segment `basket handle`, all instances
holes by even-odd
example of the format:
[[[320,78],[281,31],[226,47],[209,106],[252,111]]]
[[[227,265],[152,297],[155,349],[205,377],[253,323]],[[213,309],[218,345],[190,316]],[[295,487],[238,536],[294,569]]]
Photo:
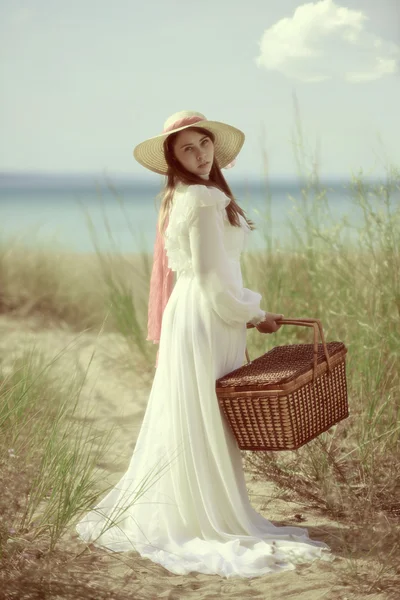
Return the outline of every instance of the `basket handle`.
[[[314,330],[313,364],[313,384],[315,381],[318,356],[318,329],[320,334],[325,356],[327,363],[328,374],[330,375],[331,371],[331,363],[323,332],[321,320],[312,318],[285,318],[277,320],[278,324],[285,324],[312,327]],[[246,357],[249,364],[251,362],[248,353],[247,346],[246,348]]]

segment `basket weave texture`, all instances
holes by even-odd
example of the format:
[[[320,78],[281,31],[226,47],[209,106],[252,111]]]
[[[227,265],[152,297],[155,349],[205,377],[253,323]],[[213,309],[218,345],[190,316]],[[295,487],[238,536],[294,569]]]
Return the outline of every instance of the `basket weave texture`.
[[[258,358],[216,380],[216,391],[221,411],[228,422],[235,436],[240,449],[257,451],[276,450],[295,450],[313,439],[340,421],[349,416],[345,361],[347,349],[343,343],[336,341],[325,343],[321,323],[315,319],[283,319],[282,324],[314,326],[314,344],[301,344],[278,346]],[[317,344],[317,325],[324,342]]]

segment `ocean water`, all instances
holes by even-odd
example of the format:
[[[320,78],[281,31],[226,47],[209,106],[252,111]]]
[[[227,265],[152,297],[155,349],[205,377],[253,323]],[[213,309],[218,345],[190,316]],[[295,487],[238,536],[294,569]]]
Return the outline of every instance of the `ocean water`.
[[[162,182],[134,182],[127,180],[99,183],[84,177],[60,177],[20,176],[1,174],[0,179],[0,240],[8,245],[23,243],[29,247],[54,243],[57,247],[70,252],[85,253],[95,252],[95,247],[102,251],[122,253],[153,252],[157,217],[160,201],[155,197],[162,187]],[[311,209],[315,192],[310,191],[308,208],[303,205],[300,182],[287,180],[269,182],[270,206],[270,219],[266,219],[266,211],[269,203],[266,182],[231,182],[227,180],[238,203],[258,228],[249,235],[248,249],[263,249],[266,244],[264,233],[273,247],[293,246],[296,236],[287,224],[291,219],[297,235],[304,239],[306,218]],[[363,224],[362,211],[352,196],[349,182],[336,180],[322,183],[327,188],[326,199],[315,200],[314,211],[319,209],[321,226],[332,232],[345,217],[349,222],[342,234],[336,233],[335,238],[357,240],[358,230]],[[380,202],[375,199],[375,203],[378,207]]]

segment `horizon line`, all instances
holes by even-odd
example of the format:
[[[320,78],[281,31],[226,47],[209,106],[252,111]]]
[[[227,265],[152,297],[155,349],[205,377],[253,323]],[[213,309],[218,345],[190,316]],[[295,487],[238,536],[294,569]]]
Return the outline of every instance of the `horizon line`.
[[[153,182],[158,183],[160,178],[164,178],[166,176],[156,173],[150,174],[140,174],[123,171],[119,171],[111,173],[107,173],[96,171],[50,171],[28,170],[0,170],[0,177],[21,177],[25,176],[34,177],[64,177],[68,178],[75,177],[83,178],[98,177],[102,177],[128,179],[133,182],[140,181],[147,183]],[[304,178],[304,175],[292,174],[278,174],[274,176],[259,174],[247,174],[231,173],[229,179],[237,179],[257,181],[265,181],[266,178],[272,181],[276,180],[297,181]],[[319,181],[325,181],[351,179],[352,173],[348,174],[334,174],[319,176]],[[370,176],[363,174],[364,179],[380,179],[383,175]]]

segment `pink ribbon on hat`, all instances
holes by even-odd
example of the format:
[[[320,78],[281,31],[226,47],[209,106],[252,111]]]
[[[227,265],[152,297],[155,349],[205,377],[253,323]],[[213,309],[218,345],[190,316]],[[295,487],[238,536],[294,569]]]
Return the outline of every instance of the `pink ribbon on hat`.
[[[174,279],[173,271],[168,267],[168,260],[163,237],[157,225],[153,257],[153,264],[150,283],[150,287],[148,311],[148,333],[146,341],[160,342],[163,314],[173,289]],[[196,116],[182,118],[176,121],[171,125],[164,129],[163,133],[186,125],[205,120],[203,118]],[[231,169],[236,163],[235,159],[223,169]],[[169,223],[169,216],[168,214],[164,224],[164,233]],[[159,350],[157,352],[155,368],[158,366]]]
[[[174,129],[188,125],[191,125],[197,122],[206,120],[204,118],[197,116],[193,116],[189,117],[184,117],[173,122],[173,123],[163,130],[163,134]]]

